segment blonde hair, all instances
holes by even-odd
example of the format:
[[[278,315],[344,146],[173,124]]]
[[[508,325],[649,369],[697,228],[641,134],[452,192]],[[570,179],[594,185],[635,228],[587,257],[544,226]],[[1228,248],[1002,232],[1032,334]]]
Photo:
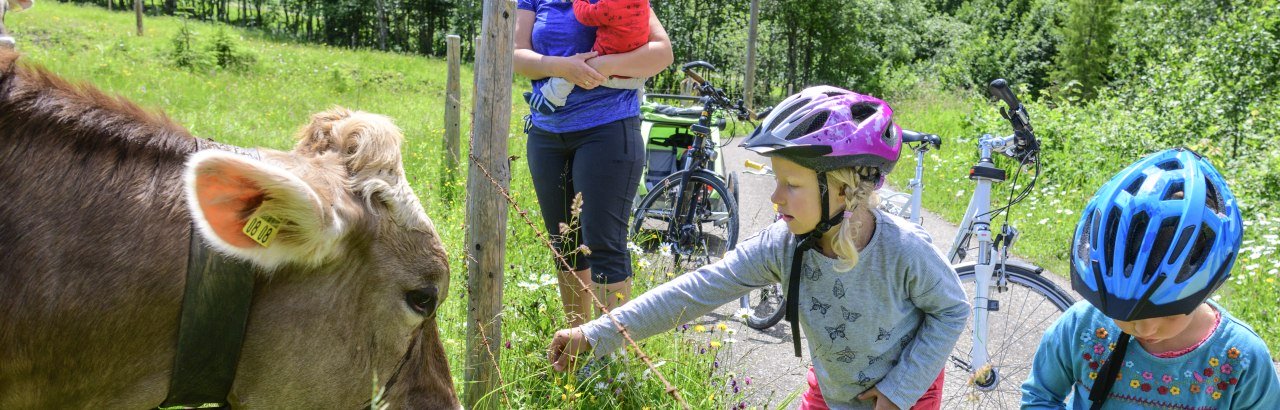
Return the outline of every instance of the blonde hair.
[[[880,200],[875,191],[879,174],[877,168],[867,167],[850,167],[827,172],[830,185],[834,186],[833,182],[838,182],[845,198],[844,208],[846,212],[855,212],[860,207],[870,210],[878,205]],[[862,228],[862,221],[846,218],[837,227],[838,231],[832,242],[832,251],[836,254],[838,261],[835,268],[842,272],[850,270],[858,264],[859,254],[856,243]]]

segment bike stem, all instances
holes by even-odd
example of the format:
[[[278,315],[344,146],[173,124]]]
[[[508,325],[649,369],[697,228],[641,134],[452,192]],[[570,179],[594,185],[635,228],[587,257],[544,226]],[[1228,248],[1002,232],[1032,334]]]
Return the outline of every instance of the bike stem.
[[[910,202],[911,212],[910,216],[911,221],[923,226],[923,220],[921,212],[922,193],[924,185],[923,182],[923,164],[925,153],[927,150],[927,144],[922,144],[921,148],[916,150],[916,160],[915,175],[913,179],[909,181],[909,186],[912,190],[911,203]]]
[[[964,258],[963,246],[967,236],[975,237],[978,241],[978,252],[975,267],[975,290],[973,312],[974,325],[971,369],[980,383],[990,385],[996,381],[989,378],[990,373],[983,373],[990,356],[987,350],[988,326],[988,313],[999,309],[998,301],[990,300],[990,293],[996,265],[1004,261],[995,261],[995,247],[991,231],[991,193],[993,184],[1005,181],[1005,171],[995,166],[992,157],[993,151],[1011,146],[1014,137],[998,137],[984,134],[979,141],[980,161],[971,168],[969,178],[975,182],[975,190],[950,253],[951,263],[957,263]]]

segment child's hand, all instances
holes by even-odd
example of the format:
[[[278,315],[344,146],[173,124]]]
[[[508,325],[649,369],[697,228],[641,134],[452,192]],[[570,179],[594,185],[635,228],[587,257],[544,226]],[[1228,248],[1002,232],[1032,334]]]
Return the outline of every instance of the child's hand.
[[[874,400],[876,410],[900,410],[897,406],[885,396],[875,387],[857,396],[857,399],[862,400]]]
[[[585,352],[591,350],[590,344],[586,338],[584,333],[579,327],[568,329],[563,329],[555,333],[548,351],[548,359],[551,363],[554,370],[561,372],[572,369],[573,361],[579,353]]]
[[[566,57],[562,59],[563,63],[560,67],[556,76],[563,78],[583,89],[592,89],[601,85],[606,78],[585,62],[587,60],[596,57],[597,53],[593,51],[590,52],[580,53],[570,57]]]

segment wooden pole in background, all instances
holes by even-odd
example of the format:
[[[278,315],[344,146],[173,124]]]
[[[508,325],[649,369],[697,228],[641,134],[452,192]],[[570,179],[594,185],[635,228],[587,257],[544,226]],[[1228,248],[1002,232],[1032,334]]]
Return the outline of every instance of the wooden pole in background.
[[[143,23],[143,5],[142,0],[134,0],[134,8],[136,16],[137,30],[137,36],[142,37],[144,32]]]
[[[490,395],[500,386],[498,366],[502,346],[501,317],[504,273],[503,268],[508,206],[498,190],[510,187],[510,164],[508,158],[509,122],[512,105],[511,88],[514,77],[513,63],[515,19],[515,0],[484,0],[482,24],[482,39],[477,55],[475,70],[476,93],[473,97],[474,103],[472,132],[466,205],[467,213],[465,250],[471,257],[467,258],[468,297],[467,350],[463,404],[468,409],[497,409],[499,395]],[[497,187],[478,166],[483,166],[498,183]]]
[[[455,181],[460,161],[460,105],[461,101],[460,90],[460,37],[456,35],[448,35],[446,39],[447,47],[447,75],[446,96],[444,116],[444,124],[445,128],[444,139],[446,174],[444,184],[450,184]],[[446,188],[445,192],[452,192],[452,188]]]
[[[759,4],[759,0],[751,0],[749,26],[746,57],[746,68],[744,90],[745,107],[751,111],[754,107],[754,103],[753,99],[754,95],[756,47],[757,39],[757,31]]]

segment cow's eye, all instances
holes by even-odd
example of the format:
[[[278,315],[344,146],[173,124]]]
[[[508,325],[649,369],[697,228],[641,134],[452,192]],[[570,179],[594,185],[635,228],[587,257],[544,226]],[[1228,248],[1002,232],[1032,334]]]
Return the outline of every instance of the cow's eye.
[[[434,315],[437,304],[437,290],[436,286],[428,286],[421,288],[412,290],[405,292],[405,301],[412,310],[419,314],[429,317]]]

